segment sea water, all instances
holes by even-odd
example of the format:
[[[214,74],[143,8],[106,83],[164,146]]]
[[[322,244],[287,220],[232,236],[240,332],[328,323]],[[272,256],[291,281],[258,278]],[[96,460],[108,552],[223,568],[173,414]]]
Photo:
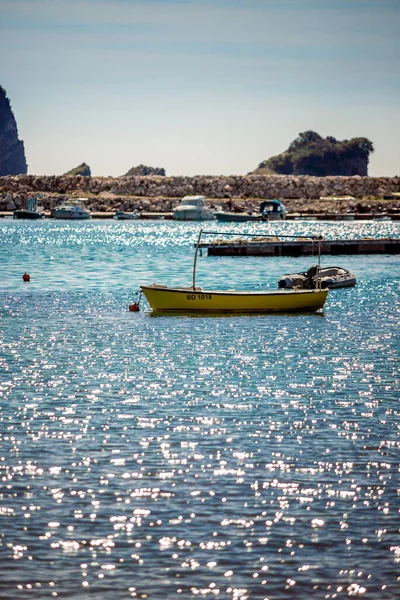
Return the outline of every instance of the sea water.
[[[400,225],[389,222],[295,222],[237,225],[102,221],[78,222],[0,220],[0,599],[28,598],[196,598],[253,599],[361,597],[390,600],[400,595],[399,478],[399,362],[400,258],[396,255],[322,256],[322,265],[340,265],[357,274],[357,287],[331,291],[323,312],[317,314],[245,316],[153,316],[143,298],[141,313],[127,312],[140,284],[192,285],[193,245],[200,229],[291,235],[321,234],[328,238],[400,237]],[[197,285],[216,289],[276,289],[281,274],[306,270],[316,258],[208,257],[205,251],[198,261]],[[31,283],[21,281],[25,270],[31,274]]]

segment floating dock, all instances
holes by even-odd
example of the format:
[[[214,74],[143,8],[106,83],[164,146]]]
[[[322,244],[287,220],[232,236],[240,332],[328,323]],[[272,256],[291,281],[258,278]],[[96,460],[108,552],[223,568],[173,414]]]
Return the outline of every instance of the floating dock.
[[[300,236],[298,240],[285,241],[274,238],[270,239],[263,239],[257,238],[248,240],[238,238],[230,240],[219,239],[214,242],[200,244],[199,248],[206,248],[209,256],[292,256],[296,257],[303,256],[317,256],[318,254],[343,255],[368,254],[400,254],[400,239],[385,238],[381,239],[324,240],[302,240]]]

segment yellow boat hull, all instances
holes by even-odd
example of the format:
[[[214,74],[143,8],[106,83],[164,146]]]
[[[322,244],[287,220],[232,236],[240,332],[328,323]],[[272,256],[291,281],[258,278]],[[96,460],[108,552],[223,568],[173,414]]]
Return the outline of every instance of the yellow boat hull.
[[[178,311],[185,312],[251,312],[256,313],[314,311],[322,309],[327,298],[328,290],[298,290],[269,292],[231,291],[206,291],[199,288],[195,290],[188,288],[173,288],[154,284],[150,286],[141,286],[141,290],[147,299],[153,311],[164,312]]]

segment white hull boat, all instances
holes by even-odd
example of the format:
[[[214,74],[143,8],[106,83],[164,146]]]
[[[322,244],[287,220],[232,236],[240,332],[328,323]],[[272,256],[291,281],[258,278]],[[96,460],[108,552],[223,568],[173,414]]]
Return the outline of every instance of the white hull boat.
[[[113,218],[117,220],[136,220],[140,218],[140,217],[139,213],[130,213],[122,211],[116,211],[116,212]]]
[[[90,219],[91,217],[90,211],[88,210],[84,204],[84,198],[79,198],[75,201],[66,202],[58,207],[53,211],[53,217],[56,219],[66,219],[70,220],[79,219]]]
[[[205,207],[205,196],[185,196],[181,201],[177,208],[174,211],[174,218],[177,220],[182,220],[186,221],[188,220],[193,221],[214,220],[214,211]]]
[[[343,268],[335,266],[320,268],[316,265],[305,272],[301,273],[288,274],[281,277],[278,282],[279,288],[284,289],[296,288],[301,289],[311,289],[316,288],[319,281],[321,289],[332,289],[355,286],[357,282],[355,275]]]

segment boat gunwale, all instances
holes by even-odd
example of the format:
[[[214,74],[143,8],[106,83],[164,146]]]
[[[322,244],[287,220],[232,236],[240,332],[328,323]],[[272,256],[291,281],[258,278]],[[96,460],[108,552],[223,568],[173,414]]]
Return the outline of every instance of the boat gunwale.
[[[142,285],[140,287],[141,290],[149,290],[159,292],[170,292],[184,294],[197,294],[204,295],[208,294],[226,296],[269,296],[267,297],[276,296],[281,296],[299,294],[310,294],[321,293],[328,294],[328,289],[324,289],[318,290],[319,289],[308,290],[300,289],[296,290],[290,289],[286,291],[250,291],[242,290],[238,291],[230,290],[206,290],[195,288],[196,289],[190,288],[185,289],[179,288],[157,287]]]

